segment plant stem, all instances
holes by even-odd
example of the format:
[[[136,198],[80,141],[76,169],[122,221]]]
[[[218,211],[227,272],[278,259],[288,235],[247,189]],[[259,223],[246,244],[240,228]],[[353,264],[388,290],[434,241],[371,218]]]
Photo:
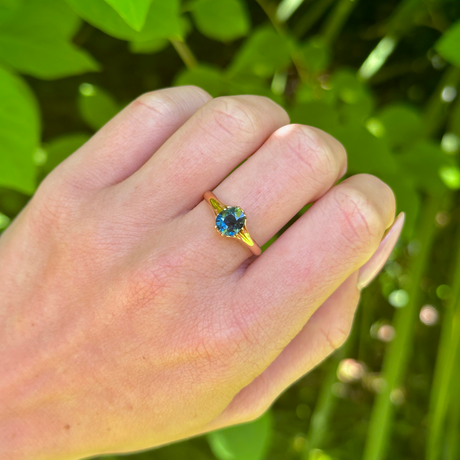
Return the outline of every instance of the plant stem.
[[[328,359],[329,363],[321,388],[316,406],[312,415],[307,435],[307,439],[303,456],[303,460],[309,460],[310,456],[310,452],[314,449],[320,449],[324,447],[326,437],[332,416],[338,401],[337,397],[333,394],[332,389],[333,385],[338,381],[337,374],[337,368],[342,360],[352,355],[352,352],[359,338],[360,330],[360,324],[362,320],[363,306],[357,312],[352,330],[348,339],[344,345],[339,349]]]
[[[430,402],[430,421],[427,446],[427,460],[437,460],[443,458],[444,437],[448,415],[450,407],[455,407],[455,398],[458,391],[456,387],[458,380],[454,379],[459,373],[456,369],[456,361],[460,354],[460,244],[457,251],[453,281],[453,290],[451,299],[445,313],[438,352]],[[456,240],[460,242],[460,230]],[[458,413],[453,416],[458,417]]]
[[[340,33],[346,21],[358,2],[358,0],[339,0],[335,6],[331,13],[328,17],[322,31],[321,35],[328,46],[332,46],[335,41]]]
[[[188,69],[192,69],[196,67],[198,63],[192,51],[184,41],[175,40],[171,40],[171,43],[177,52]]]
[[[380,292],[380,285],[378,282],[374,282],[364,290],[361,296],[360,309],[361,313],[360,320],[360,327],[358,343],[358,360],[364,362],[369,362],[368,357],[369,351],[371,347],[371,340],[370,331],[375,313],[376,305],[381,297]]]
[[[453,377],[452,379],[450,393],[452,397],[452,403],[450,407],[450,417],[447,426],[446,443],[447,449],[445,454],[445,460],[458,460],[460,457],[460,440],[459,436],[460,430],[460,393],[456,387],[457,383],[460,379],[460,366],[455,366]],[[460,363],[460,350],[457,349],[456,363]]]
[[[366,59],[358,71],[358,75],[364,80],[368,80],[373,77],[385,63],[396,47],[400,39],[412,29],[414,14],[423,2],[420,0],[403,0],[398,6],[387,22],[386,31],[386,35],[382,38],[374,49]]]
[[[410,264],[411,280],[408,290],[409,302],[406,306],[396,311],[394,321],[396,335],[385,355],[382,376],[385,382],[385,386],[382,392],[377,395],[372,411],[364,453],[363,460],[381,460],[384,456],[390,433],[390,429],[393,416],[393,406],[391,402],[391,393],[401,385],[410,355],[415,322],[417,318],[421,295],[420,285],[430,254],[435,232],[435,218],[442,201],[442,197],[430,197],[422,214],[417,240],[420,246],[418,252],[412,259]]]
[[[427,105],[424,116],[424,126],[428,129],[424,131],[426,136],[435,135],[439,132],[444,123],[447,111],[447,103],[442,100],[442,94],[444,89],[448,86],[458,87],[460,80],[460,68],[450,66],[444,73],[433,95],[428,102]]]
[[[365,81],[370,79],[384,64],[388,58],[394,50],[398,42],[398,38],[389,34],[381,40],[368,56],[358,71],[358,75],[361,79]]]
[[[336,405],[337,398],[332,391],[333,384],[337,382],[337,369],[340,361],[349,355],[349,340],[345,345],[332,356],[329,359],[329,365],[322,383],[321,388],[315,408],[311,418],[303,458],[305,460],[309,460],[311,450],[322,447],[324,443],[324,438],[328,428],[330,420]]]
[[[316,23],[323,15],[329,7],[335,0],[318,0],[311,7],[308,11],[298,22],[293,29],[293,35],[298,38],[300,38],[306,34]]]
[[[273,5],[269,3],[265,0],[256,0],[257,2],[264,11],[268,18],[279,35],[286,37],[289,40],[293,40],[290,33],[284,24],[279,21],[276,16],[276,11],[273,7]],[[307,82],[309,79],[309,75],[307,70],[308,66],[302,53],[298,51],[298,50],[295,44],[293,44],[291,54],[291,58],[295,66],[300,78],[303,82]]]
[[[276,15],[277,19],[281,22],[286,22],[294,13],[301,5],[305,0],[282,0],[278,6],[276,10]]]

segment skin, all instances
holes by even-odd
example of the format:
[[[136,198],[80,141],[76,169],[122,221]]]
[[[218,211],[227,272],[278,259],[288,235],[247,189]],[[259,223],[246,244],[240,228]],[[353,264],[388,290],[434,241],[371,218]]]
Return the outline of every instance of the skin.
[[[163,444],[259,417],[284,390],[342,344],[348,335],[359,296],[357,287],[358,269],[370,259],[394,218],[395,203],[392,191],[376,177],[361,174],[334,185],[346,170],[346,152],[339,142],[316,128],[290,124],[286,111],[268,99],[254,95],[213,98],[200,89],[192,86],[166,89],[143,95],[128,106],[44,180],[33,198],[0,239],[0,458],[12,460],[70,460],[104,453],[127,452]],[[219,236],[214,228],[214,216],[202,196],[209,189],[226,204],[240,206],[247,212],[250,234],[262,246],[308,202],[316,203],[258,258],[236,240]]]

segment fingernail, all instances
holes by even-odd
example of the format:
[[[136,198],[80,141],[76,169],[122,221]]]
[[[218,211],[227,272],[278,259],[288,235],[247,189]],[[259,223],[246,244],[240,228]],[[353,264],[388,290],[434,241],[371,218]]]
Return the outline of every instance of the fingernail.
[[[376,276],[384,266],[394,248],[401,233],[404,224],[405,218],[404,212],[401,212],[397,217],[390,228],[389,228],[376,251],[373,255],[359,271],[357,286],[360,291],[369,284]]]

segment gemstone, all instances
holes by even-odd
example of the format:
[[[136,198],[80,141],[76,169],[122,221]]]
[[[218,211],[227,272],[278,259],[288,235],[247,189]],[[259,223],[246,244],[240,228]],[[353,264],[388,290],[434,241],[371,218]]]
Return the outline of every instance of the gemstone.
[[[234,236],[238,234],[244,226],[246,221],[246,217],[242,209],[238,207],[227,207],[218,214],[216,218],[216,226],[218,230],[222,235],[227,236]]]

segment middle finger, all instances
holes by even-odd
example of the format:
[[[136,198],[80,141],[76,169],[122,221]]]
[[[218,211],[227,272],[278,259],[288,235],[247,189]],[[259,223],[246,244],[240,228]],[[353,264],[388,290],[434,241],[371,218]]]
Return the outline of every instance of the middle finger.
[[[217,185],[239,164],[259,148],[268,137],[278,128],[290,122],[285,110],[268,98],[259,96],[243,95],[217,98],[210,101],[201,108],[163,144],[147,163],[120,185],[119,190],[124,209],[138,209],[141,205],[144,215],[154,216],[156,220],[167,221],[192,209],[201,201],[204,191]]]

